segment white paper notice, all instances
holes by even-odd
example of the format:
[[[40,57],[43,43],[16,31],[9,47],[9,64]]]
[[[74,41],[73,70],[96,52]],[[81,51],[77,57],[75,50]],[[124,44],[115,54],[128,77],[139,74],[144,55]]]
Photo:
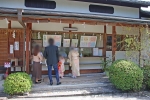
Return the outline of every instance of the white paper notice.
[[[99,55],[98,48],[93,48],[93,56],[98,56]]]
[[[72,47],[77,47],[78,45],[78,39],[72,39],[71,46]]]
[[[26,41],[24,44],[24,49],[26,52]]]
[[[70,47],[70,39],[63,39],[63,47]]]
[[[99,49],[98,53],[99,51],[99,56],[102,56],[102,49]]]
[[[15,42],[14,43],[14,50],[19,50],[19,42],[17,41]]]
[[[13,45],[10,45],[10,54],[13,54],[14,53],[13,49]]]
[[[54,44],[59,47],[61,47],[61,38],[62,40],[61,35],[43,35],[43,47],[45,47],[49,45],[48,40],[49,38],[53,38],[54,40]]]

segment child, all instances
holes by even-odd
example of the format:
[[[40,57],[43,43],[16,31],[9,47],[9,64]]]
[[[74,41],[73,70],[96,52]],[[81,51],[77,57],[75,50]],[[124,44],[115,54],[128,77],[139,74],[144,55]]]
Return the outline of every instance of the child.
[[[58,65],[59,75],[60,78],[64,78],[64,73],[65,69],[64,64],[65,60],[64,57],[60,56],[59,59]]]

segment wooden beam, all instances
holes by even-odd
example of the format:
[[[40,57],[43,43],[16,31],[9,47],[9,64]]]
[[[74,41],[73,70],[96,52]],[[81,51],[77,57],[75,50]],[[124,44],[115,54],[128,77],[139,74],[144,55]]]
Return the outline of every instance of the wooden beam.
[[[115,61],[115,55],[117,48],[117,44],[116,41],[117,43],[116,34],[116,26],[112,26],[112,61]]]
[[[142,27],[146,28],[146,25],[142,24],[141,25],[137,24],[133,24],[120,22],[111,22],[107,21],[109,22],[104,21],[90,20],[91,19],[87,20],[74,18],[71,19],[71,18],[66,19],[68,18],[62,19],[64,18],[61,18],[61,22],[63,23],[67,23],[71,24],[75,23],[79,24],[83,24],[85,21],[85,24],[90,25],[104,25],[117,26],[121,26],[136,27]],[[38,18],[37,16],[33,17],[32,16],[30,17],[21,17],[19,18],[23,20],[21,21],[20,21],[22,26],[25,27],[25,24],[22,22],[31,23],[37,23],[37,19],[38,21],[39,19],[40,23],[46,23],[51,22],[60,23],[60,18],[43,18],[41,17],[40,19],[40,15]],[[1,21],[2,20],[6,18],[9,20],[18,21],[18,18],[13,16],[9,17],[11,16],[0,16]],[[22,16],[22,12],[20,11],[21,16]],[[149,27],[150,29],[150,26]]]
[[[19,23],[24,27],[22,28],[26,28],[26,26],[22,20],[22,14],[23,10],[22,9],[18,9],[18,19]]]
[[[30,30],[31,32],[32,24],[31,23],[27,23],[26,34],[26,71],[29,75],[30,71],[29,69],[30,57],[30,53],[29,48],[30,44],[29,46],[30,42]]]

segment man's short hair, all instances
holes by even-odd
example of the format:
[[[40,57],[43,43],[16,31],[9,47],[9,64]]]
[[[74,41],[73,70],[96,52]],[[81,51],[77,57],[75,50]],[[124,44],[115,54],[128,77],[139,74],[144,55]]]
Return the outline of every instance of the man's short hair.
[[[49,41],[48,39],[49,45],[53,45],[54,43],[54,39],[50,38]]]

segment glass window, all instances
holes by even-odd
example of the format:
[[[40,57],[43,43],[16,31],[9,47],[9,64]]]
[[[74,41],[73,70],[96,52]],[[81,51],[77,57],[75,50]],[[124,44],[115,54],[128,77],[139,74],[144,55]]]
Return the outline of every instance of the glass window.
[[[107,47],[107,50],[112,50],[112,36],[107,36],[107,45],[106,43]]]

